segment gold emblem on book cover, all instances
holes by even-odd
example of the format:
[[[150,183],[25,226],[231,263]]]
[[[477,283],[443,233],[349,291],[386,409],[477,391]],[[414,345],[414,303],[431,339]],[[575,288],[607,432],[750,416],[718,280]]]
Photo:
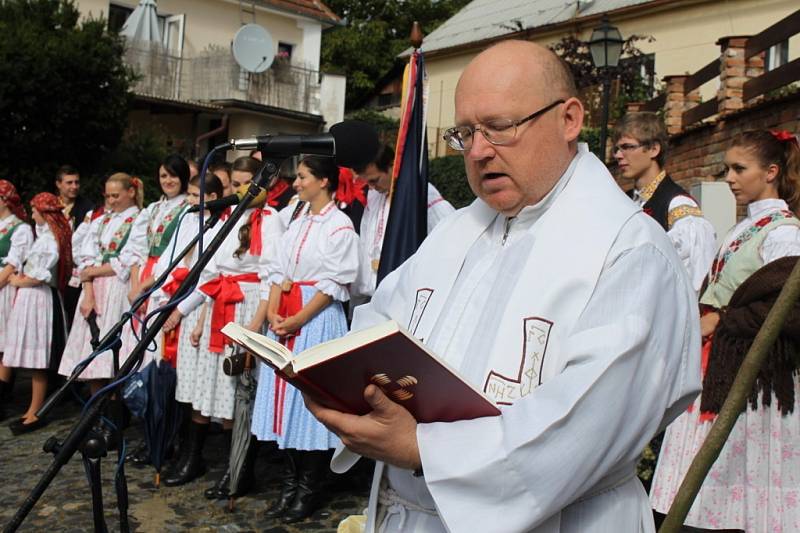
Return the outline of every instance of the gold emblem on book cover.
[[[384,373],[379,373],[372,376],[370,381],[380,388],[386,395],[399,401],[404,401],[413,398],[414,393],[409,390],[415,386],[418,382],[416,377],[408,375],[402,377],[395,381],[390,378]]]

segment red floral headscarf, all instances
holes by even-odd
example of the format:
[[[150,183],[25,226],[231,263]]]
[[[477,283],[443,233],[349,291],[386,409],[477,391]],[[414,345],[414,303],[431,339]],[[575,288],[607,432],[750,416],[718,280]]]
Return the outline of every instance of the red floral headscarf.
[[[0,196],[5,202],[14,215],[24,221],[27,217],[25,209],[14,185],[9,181],[0,179]]]
[[[45,220],[53,233],[58,244],[59,255],[58,270],[58,290],[64,290],[70,278],[72,269],[72,254],[71,241],[72,231],[68,221],[63,212],[64,205],[57,196],[47,192],[43,192],[34,196],[31,201],[31,206],[37,210]]]

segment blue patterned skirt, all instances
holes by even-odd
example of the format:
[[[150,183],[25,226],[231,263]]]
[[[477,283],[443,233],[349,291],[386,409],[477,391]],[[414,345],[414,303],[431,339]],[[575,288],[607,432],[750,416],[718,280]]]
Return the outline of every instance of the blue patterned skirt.
[[[258,386],[252,421],[251,431],[261,441],[276,441],[280,449],[317,450],[326,450],[336,447],[339,441],[337,437],[323,426],[306,408],[301,393],[290,384],[285,383],[285,391],[281,394],[276,375],[269,365],[259,363],[259,373]],[[301,328],[300,335],[296,337],[293,351],[297,353],[321,343],[344,336],[348,332],[345,315],[341,303],[335,300]],[[301,286],[304,307],[318,291],[312,286]],[[276,414],[276,391],[284,400],[277,402],[278,409]],[[269,336],[273,339],[277,338],[270,331]]]

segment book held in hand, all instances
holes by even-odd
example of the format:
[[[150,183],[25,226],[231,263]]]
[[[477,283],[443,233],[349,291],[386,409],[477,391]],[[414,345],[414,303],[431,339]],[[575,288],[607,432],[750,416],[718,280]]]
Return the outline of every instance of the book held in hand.
[[[371,383],[379,387],[387,396],[407,409],[420,423],[457,421],[499,415],[500,411],[488,397],[467,382],[394,321],[383,323],[313,347],[296,354],[275,340],[251,331],[231,321],[221,330],[232,341],[252,353],[295,387],[328,407],[352,414],[365,415],[372,409],[363,397],[364,388]]]

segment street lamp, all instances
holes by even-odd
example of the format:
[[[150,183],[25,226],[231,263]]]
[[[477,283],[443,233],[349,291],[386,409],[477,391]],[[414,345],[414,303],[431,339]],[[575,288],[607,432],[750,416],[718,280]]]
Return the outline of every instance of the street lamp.
[[[589,44],[593,65],[602,71],[603,94],[600,144],[601,158],[605,160],[606,151],[607,129],[609,117],[610,82],[609,69],[617,67],[621,54],[624,41],[618,29],[611,25],[607,17],[603,17],[601,24],[593,30]]]

